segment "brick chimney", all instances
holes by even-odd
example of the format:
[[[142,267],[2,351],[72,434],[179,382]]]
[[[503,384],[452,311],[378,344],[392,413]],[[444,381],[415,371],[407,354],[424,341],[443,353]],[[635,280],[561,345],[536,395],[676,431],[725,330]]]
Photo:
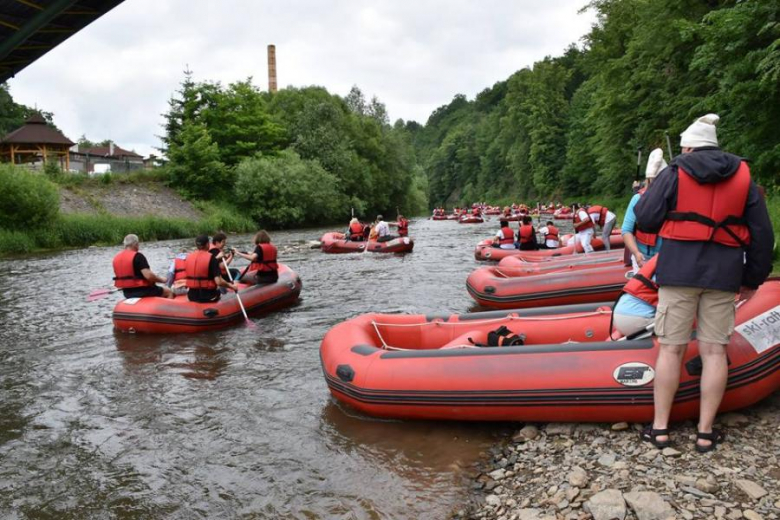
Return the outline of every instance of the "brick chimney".
[[[275,45],[272,44],[267,46],[268,62],[268,89],[271,94],[277,92],[277,75],[276,62]]]

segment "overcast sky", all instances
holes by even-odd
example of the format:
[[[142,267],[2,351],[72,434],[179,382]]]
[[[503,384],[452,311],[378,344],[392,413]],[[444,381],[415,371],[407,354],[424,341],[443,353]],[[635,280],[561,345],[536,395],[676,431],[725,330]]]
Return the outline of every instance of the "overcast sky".
[[[8,81],[16,101],[55,113],[55,123],[74,141],[84,133],[92,140],[112,139],[120,145],[148,155],[159,142],[161,115],[188,65],[197,81],[214,80],[227,83],[253,76],[257,85],[267,89],[266,46],[272,42],[277,48],[279,87],[321,85],[333,93],[344,95],[357,84],[368,98],[375,95],[386,104],[392,122],[398,118],[424,123],[432,111],[462,92],[472,99],[476,93],[547,55],[559,56],[570,43],[579,42],[595,19],[593,13],[577,14],[588,0],[276,0],[127,0]]]

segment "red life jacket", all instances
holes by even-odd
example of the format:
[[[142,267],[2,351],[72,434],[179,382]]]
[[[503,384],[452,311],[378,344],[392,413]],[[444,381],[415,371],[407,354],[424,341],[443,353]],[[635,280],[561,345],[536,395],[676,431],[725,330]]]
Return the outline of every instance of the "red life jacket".
[[[651,247],[655,247],[657,243],[658,233],[648,233],[641,231],[635,227],[634,234],[637,241],[647,246]],[[640,197],[644,194],[647,189],[646,187],[638,191]]]
[[[575,211],[573,217],[573,222],[575,230],[577,233],[585,231],[585,230],[594,228],[594,224],[588,216],[587,220],[582,220],[579,215],[581,211],[585,211],[586,215],[588,212],[581,209]],[[583,223],[580,227],[577,225]]]
[[[363,225],[359,223],[350,224],[349,228],[350,234],[350,240],[358,240],[363,238]]]
[[[249,271],[267,272],[278,271],[277,254],[277,247],[269,243],[258,244],[258,246],[262,251],[263,260],[257,259],[250,264]]]
[[[609,208],[596,205],[590,207],[587,211],[589,215],[597,213],[599,214],[598,220],[594,223],[603,227],[606,222],[606,216]]]
[[[658,300],[658,292],[659,286],[652,279],[655,274],[658,255],[655,255],[643,265],[641,269],[627,282],[623,289],[624,292],[642,300],[657,308]]]
[[[129,249],[125,249],[116,255],[113,260],[114,278],[114,286],[120,289],[125,289],[150,286],[156,285],[153,281],[148,281],[142,276],[136,276],[133,266],[133,261],[138,252]]]
[[[511,228],[507,226],[500,229],[501,236],[499,239],[499,245],[505,245],[514,244],[515,240],[514,239],[514,233]]]
[[[408,236],[408,228],[409,222],[407,219],[403,218],[403,219],[398,220],[398,230],[399,236],[404,237]]]
[[[472,215],[475,216],[479,216],[480,212],[481,211],[477,208],[474,208],[472,211]]]
[[[178,281],[187,277],[185,272],[186,266],[186,259],[182,259],[177,256],[174,260],[174,281]]]
[[[534,230],[532,225],[528,224],[524,224],[519,227],[518,238],[520,243],[522,244],[531,242],[533,238],[534,234]]]
[[[217,289],[217,284],[215,283],[214,278],[209,276],[209,265],[213,257],[211,253],[202,250],[198,250],[189,254],[185,262],[186,286],[191,289],[208,289],[213,290]]]
[[[550,240],[559,241],[559,231],[555,226],[551,225],[547,227],[547,233],[545,236],[545,241]]]
[[[677,207],[668,214],[659,234],[663,238],[685,241],[712,241],[731,247],[746,247],[750,242],[750,234],[744,216],[744,212],[751,181],[750,172],[747,163],[743,161],[735,174],[722,182],[714,183],[700,184],[681,167],[678,167],[678,182]]]

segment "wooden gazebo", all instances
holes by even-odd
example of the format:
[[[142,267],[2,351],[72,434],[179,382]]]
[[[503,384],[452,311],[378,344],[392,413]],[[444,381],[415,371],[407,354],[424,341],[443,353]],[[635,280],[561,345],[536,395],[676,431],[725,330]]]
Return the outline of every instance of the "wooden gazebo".
[[[57,130],[48,126],[45,119],[39,114],[33,114],[23,126],[11,132],[0,140],[0,159],[15,164],[31,163],[41,160],[45,163],[49,160],[55,159],[59,161],[60,167],[66,171],[70,170],[69,149],[75,144]]]

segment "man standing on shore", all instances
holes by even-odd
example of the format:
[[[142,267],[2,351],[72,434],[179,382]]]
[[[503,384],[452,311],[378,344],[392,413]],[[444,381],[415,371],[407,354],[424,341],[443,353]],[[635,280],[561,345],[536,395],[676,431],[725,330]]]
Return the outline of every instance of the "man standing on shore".
[[[653,424],[642,432],[642,439],[662,448],[669,445],[668,422],[680,378],[681,364],[690,338],[693,321],[697,321],[697,339],[703,366],[700,385],[701,399],[696,448],[700,452],[712,451],[724,436],[712,427],[726,387],[728,374],[726,350],[735,323],[735,297],[749,298],[768,276],[772,267],[773,230],[764,201],[752,180],[747,162],[718,148],[716,125],[720,117],[711,113],[698,119],[681,135],[682,154],[660,173],[653,185],[641,198],[635,208],[638,229],[645,232],[658,232],[663,239],[657,265],[656,278],[660,287],[655,329],[660,348],[655,368],[654,397],[655,411]]]

